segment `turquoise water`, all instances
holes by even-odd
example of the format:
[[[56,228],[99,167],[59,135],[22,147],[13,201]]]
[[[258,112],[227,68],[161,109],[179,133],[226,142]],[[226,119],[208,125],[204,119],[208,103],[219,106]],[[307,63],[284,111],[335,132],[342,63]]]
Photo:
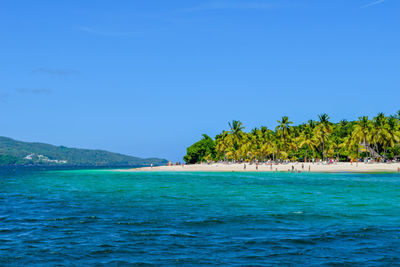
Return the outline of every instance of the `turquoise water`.
[[[128,265],[132,264],[167,265],[275,265],[348,265],[379,266],[399,264],[400,260],[400,174],[305,174],[233,173],[122,173],[106,171],[47,171],[41,172],[10,172],[0,175],[0,266],[55,265]]]

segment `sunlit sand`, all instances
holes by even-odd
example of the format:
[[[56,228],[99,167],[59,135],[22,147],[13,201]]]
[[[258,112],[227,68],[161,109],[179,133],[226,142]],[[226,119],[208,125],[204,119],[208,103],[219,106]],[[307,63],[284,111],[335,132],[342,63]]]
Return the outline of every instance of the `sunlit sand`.
[[[251,172],[259,171],[260,172],[305,172],[358,172],[362,173],[383,172],[398,172],[400,167],[400,163],[342,163],[344,162],[330,164],[316,163],[306,163],[296,162],[296,163],[270,164],[266,163],[262,164],[237,163],[233,164],[222,163],[204,164],[184,165],[164,166],[137,168],[138,169],[121,170],[124,171],[151,171],[168,171],[177,172],[182,171],[193,172],[197,171],[212,172],[229,172],[233,171],[242,172],[246,171]]]

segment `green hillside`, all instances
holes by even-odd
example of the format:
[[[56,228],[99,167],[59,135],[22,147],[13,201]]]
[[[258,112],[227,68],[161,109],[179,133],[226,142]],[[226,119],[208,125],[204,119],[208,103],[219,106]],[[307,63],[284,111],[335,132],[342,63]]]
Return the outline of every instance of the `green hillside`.
[[[106,151],[102,150],[96,150],[69,148],[62,146],[57,146],[41,143],[34,143],[17,141],[6,137],[0,137],[0,165],[47,165],[52,166],[56,165],[75,166],[144,166],[152,164],[157,165],[163,165],[167,163],[166,159],[152,158],[144,159]]]

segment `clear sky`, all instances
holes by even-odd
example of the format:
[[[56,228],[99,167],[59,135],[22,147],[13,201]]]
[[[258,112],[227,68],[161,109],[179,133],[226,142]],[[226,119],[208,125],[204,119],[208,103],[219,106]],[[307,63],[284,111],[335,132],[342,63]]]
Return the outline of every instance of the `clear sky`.
[[[98,148],[143,157],[157,156],[180,162],[187,146],[201,138],[202,132],[212,136],[227,128],[227,122],[233,119],[242,120],[247,130],[262,125],[274,128],[279,117],[286,115],[296,124],[317,118],[317,114],[328,113],[333,121],[344,119],[352,120],[361,115],[373,116],[380,111],[390,115],[400,109],[400,0],[232,0],[178,1],[174,0],[118,1],[35,1],[1,0],[0,8],[0,135],[26,141],[36,141],[82,148]]]

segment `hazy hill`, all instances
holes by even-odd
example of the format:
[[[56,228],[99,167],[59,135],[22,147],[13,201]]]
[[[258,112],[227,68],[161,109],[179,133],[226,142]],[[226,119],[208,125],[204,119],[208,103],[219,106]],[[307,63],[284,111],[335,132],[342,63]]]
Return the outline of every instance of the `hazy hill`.
[[[0,137],[0,165],[54,165],[77,166],[140,166],[149,165],[152,163],[155,165],[162,165],[167,163],[166,159],[152,158],[143,159],[136,157],[100,150],[79,149],[40,143],[34,143],[18,141],[5,137]]]

